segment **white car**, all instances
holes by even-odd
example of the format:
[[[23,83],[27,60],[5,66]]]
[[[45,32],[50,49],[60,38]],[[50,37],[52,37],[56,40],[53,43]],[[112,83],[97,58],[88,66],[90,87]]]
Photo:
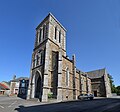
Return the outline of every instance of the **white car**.
[[[94,96],[93,94],[80,94],[78,97],[78,99],[82,100],[85,99],[93,100]]]

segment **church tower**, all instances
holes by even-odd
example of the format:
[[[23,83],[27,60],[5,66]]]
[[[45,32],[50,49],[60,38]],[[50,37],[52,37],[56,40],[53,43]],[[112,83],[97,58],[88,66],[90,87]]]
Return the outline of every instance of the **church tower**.
[[[61,94],[59,94],[61,91],[61,89],[59,89],[61,86],[62,76],[61,78],[62,70],[62,56],[66,57],[66,30],[50,12],[47,17],[37,26],[36,31],[36,36],[35,43],[32,56],[31,72],[28,94],[28,99],[35,98],[39,98],[41,102],[42,101],[47,101],[48,99],[48,93],[52,93],[54,98],[59,99]]]

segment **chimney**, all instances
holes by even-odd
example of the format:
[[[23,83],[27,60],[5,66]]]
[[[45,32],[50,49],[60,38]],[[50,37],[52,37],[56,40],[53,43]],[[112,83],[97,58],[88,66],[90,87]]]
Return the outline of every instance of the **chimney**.
[[[13,80],[17,79],[16,78],[16,75],[13,75]]]

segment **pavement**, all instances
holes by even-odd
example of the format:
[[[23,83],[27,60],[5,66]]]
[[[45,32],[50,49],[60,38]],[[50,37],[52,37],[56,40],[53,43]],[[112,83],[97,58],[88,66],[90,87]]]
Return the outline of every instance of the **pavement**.
[[[56,102],[50,103],[51,102],[43,103],[36,101],[29,101],[21,99],[17,97],[10,97],[4,96],[0,96],[0,112],[120,112],[120,98],[119,96],[108,98],[104,98],[98,97],[93,100],[76,100],[60,102]]]

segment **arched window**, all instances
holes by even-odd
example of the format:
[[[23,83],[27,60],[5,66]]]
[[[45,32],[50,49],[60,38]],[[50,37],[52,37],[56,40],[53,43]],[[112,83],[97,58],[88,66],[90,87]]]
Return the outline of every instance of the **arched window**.
[[[66,72],[66,85],[68,88],[69,84],[69,69],[67,67]]]
[[[50,25],[46,24],[45,33],[45,39],[48,38],[48,34],[49,26]]]
[[[43,41],[45,39],[45,35],[46,25],[43,25]]]
[[[42,29],[40,27],[38,38],[38,42],[39,44],[42,40]]]
[[[40,65],[43,64],[43,52],[41,52],[40,55]]]
[[[57,27],[55,27],[55,37],[54,37],[56,41],[57,37]]]
[[[35,46],[39,45],[39,37],[40,33],[37,29],[36,33]]]
[[[59,31],[59,43],[61,43],[61,31]]]
[[[37,55],[35,55],[34,64],[36,68],[37,62]]]
[[[39,50],[34,56],[32,63],[32,68],[36,67],[43,64],[44,60],[44,51],[43,50]]]
[[[39,65],[40,63],[40,57],[38,52],[35,56],[35,62],[34,60],[35,64],[35,67]]]
[[[36,66],[39,65],[40,61],[40,59],[39,61],[40,57],[38,53],[36,56]]]

